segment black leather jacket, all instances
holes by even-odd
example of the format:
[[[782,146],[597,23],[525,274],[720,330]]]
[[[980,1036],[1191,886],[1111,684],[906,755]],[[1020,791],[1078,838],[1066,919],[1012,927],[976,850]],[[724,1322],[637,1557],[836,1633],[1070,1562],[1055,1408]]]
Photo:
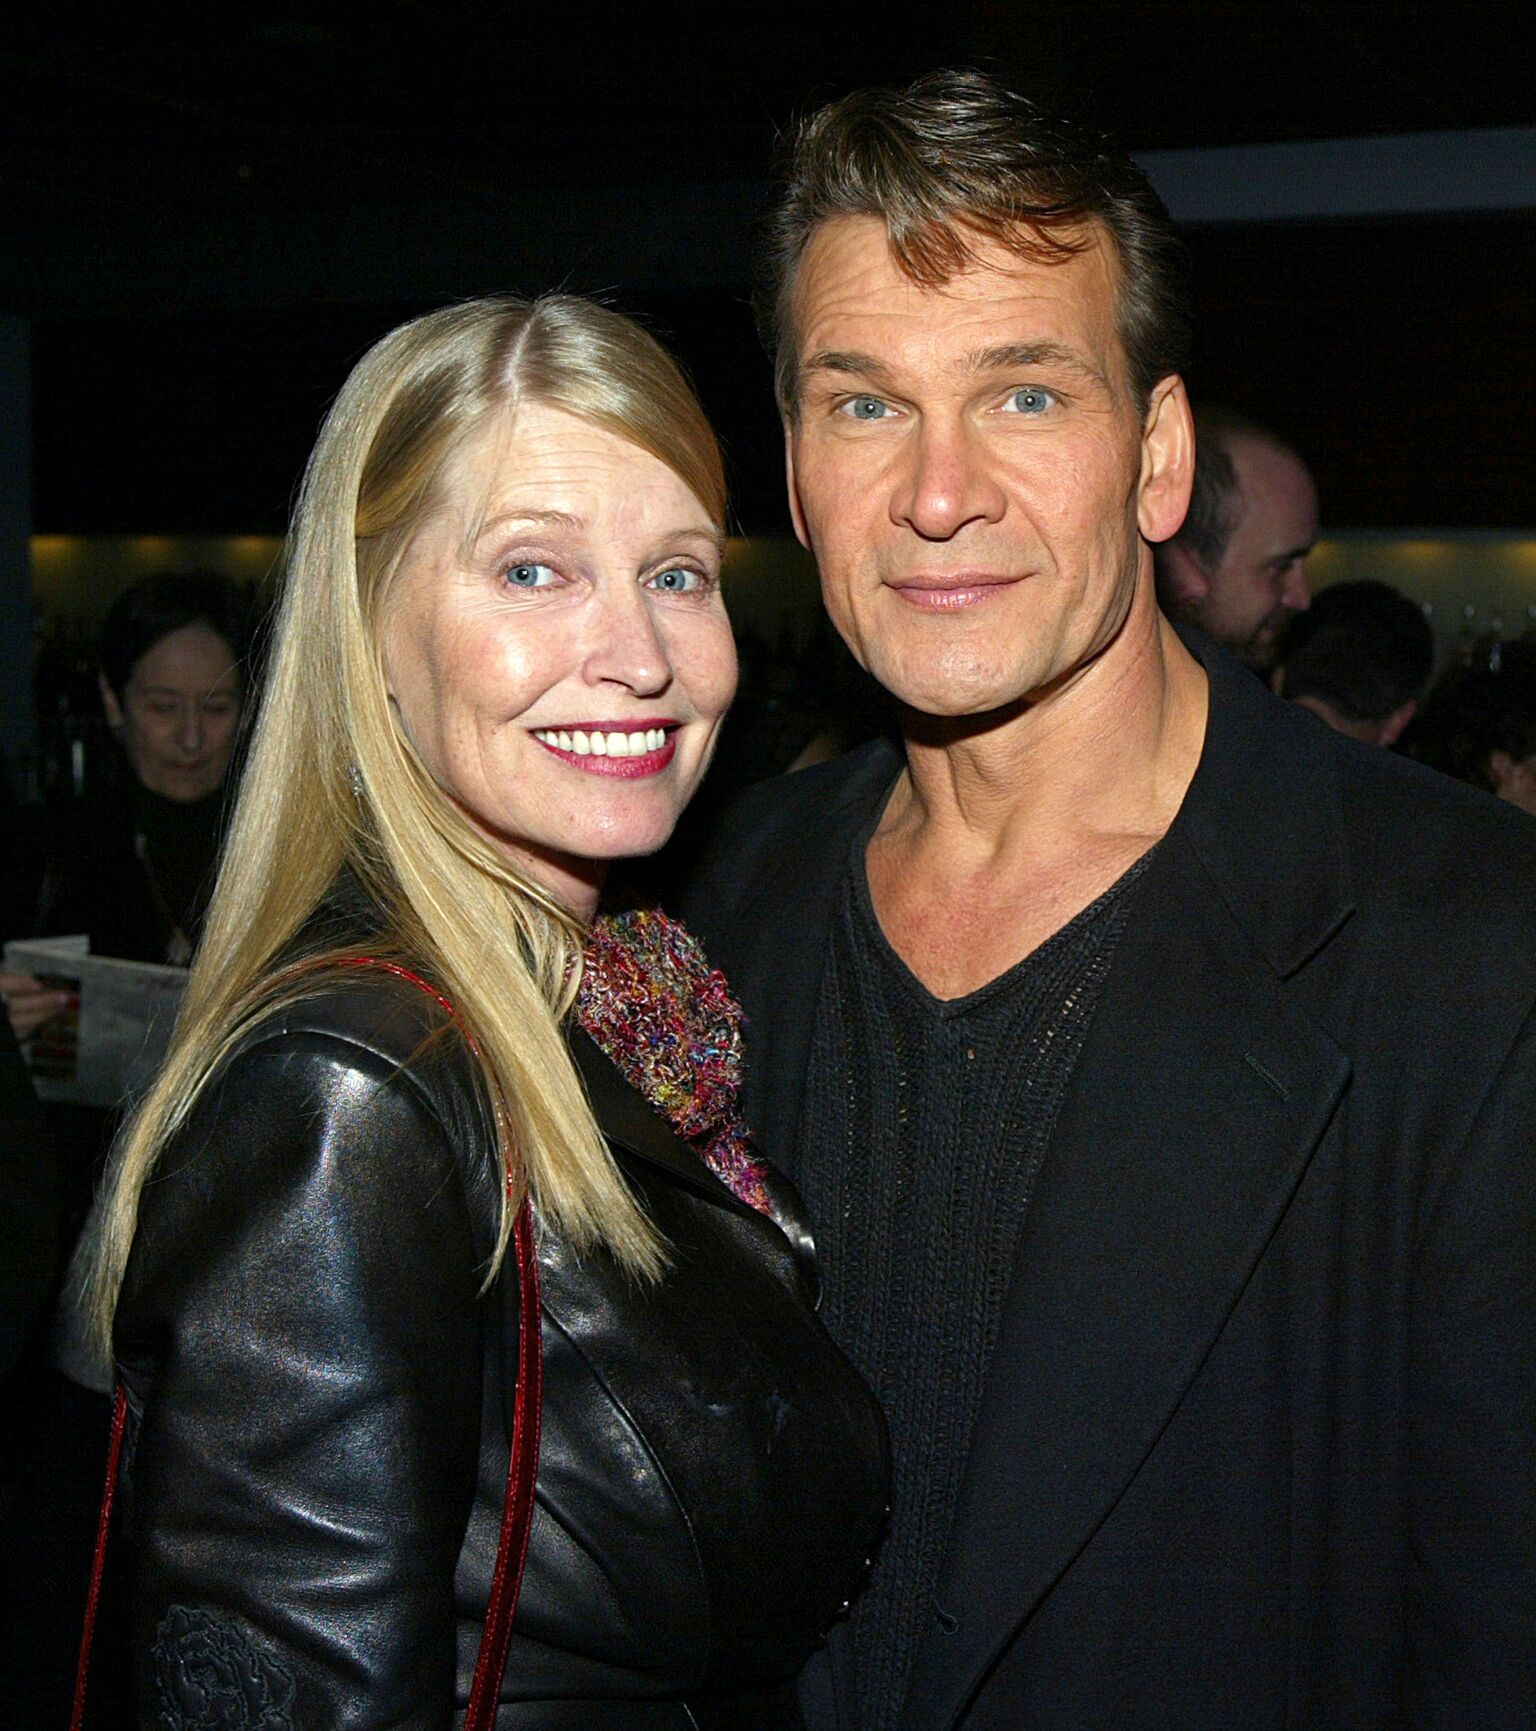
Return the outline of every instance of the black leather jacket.
[[[115,1332],[131,1417],[123,1490],[132,1557],[136,1707],[146,1728],[449,1727],[462,1715],[480,1636],[506,1483],[519,1311],[513,1270],[480,1295],[499,1207],[493,1129],[477,1074],[438,1006],[412,985],[372,971],[328,984],[320,997],[267,1018],[209,1086],[147,1187]],[[800,1724],[789,1683],[857,1587],[883,1521],[886,1465],[884,1430],[871,1396],[814,1316],[814,1252],[787,1180],[772,1184],[777,1225],[735,1198],[581,1035],[576,1057],[623,1171],[672,1248],[667,1276],[643,1290],[599,1254],[578,1263],[551,1234],[541,1233],[544,1388],[537,1508],[497,1725],[610,1731],[713,1726],[759,1731]]]

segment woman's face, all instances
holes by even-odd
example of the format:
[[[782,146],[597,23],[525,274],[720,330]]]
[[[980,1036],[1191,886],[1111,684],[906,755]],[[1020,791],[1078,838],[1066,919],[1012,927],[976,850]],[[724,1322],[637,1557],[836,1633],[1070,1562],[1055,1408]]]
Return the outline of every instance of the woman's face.
[[[384,612],[383,655],[387,687],[400,724],[433,777],[481,832],[578,914],[591,913],[608,860],[653,852],[665,842],[703,775],[736,683],[734,647],[719,588],[722,535],[699,500],[671,468],[627,440],[558,409],[527,404],[469,441],[447,468],[441,508],[423,523],[408,548]]]
[[[242,696],[239,670],[229,644],[209,626],[195,622],[161,637],[134,665],[120,699],[103,680],[101,690],[108,721],[116,729],[133,772],[147,789],[175,802],[192,802],[219,790],[237,742]]]

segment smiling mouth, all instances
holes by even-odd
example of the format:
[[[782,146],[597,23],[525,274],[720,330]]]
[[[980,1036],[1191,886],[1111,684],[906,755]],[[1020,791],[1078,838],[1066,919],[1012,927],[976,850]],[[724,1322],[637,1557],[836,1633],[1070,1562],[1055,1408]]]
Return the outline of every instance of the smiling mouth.
[[[616,729],[612,728],[535,729],[532,736],[557,758],[585,772],[628,779],[660,773],[674,758],[676,723],[657,726]]]
[[[991,599],[1021,580],[1017,576],[980,573],[966,573],[948,577],[915,577],[892,581],[887,584],[903,601],[922,610],[943,611],[966,608]]]

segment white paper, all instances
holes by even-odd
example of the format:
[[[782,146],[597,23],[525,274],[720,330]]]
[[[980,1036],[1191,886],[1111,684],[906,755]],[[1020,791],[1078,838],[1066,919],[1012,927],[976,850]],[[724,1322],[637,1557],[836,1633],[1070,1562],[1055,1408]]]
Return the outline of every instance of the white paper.
[[[114,1107],[145,1092],[166,1050],[187,981],[186,969],[89,954],[86,936],[10,941],[4,948],[5,971],[35,975],[77,994],[77,1005],[46,1023],[22,1046],[40,1099]]]

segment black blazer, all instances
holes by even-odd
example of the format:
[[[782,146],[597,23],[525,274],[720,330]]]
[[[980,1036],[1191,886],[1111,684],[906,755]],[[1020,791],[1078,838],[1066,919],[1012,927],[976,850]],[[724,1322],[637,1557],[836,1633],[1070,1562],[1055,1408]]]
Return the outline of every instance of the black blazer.
[[[902,1726],[1087,1731],[1533,1727],[1536,1714],[1536,823],[1494,800],[1332,733],[1205,645],[1212,704],[1203,756],[1182,808],[1144,877],[1030,1208],[932,1622],[917,1652]],[[748,1114],[768,1152],[790,1161],[829,923],[852,844],[901,767],[896,748],[883,743],[751,792],[728,820],[683,909],[748,1011]],[[815,1726],[853,1725],[837,1651],[806,1701]]]

